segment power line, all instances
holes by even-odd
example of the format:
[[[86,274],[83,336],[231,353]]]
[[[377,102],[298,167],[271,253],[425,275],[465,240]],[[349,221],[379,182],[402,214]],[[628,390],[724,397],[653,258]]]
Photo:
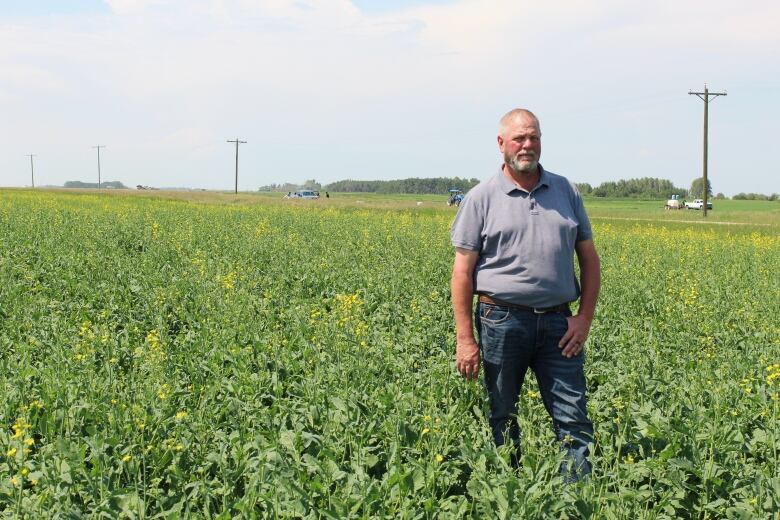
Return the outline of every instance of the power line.
[[[239,144],[246,144],[246,141],[242,141],[237,138],[234,140],[227,140],[228,143],[235,143],[236,147],[235,171],[235,194],[237,194],[238,174],[238,152]]]
[[[98,188],[100,191],[101,187],[101,176],[100,155],[100,149],[107,147],[104,145],[99,145],[91,147],[97,149],[97,156],[98,178]]]
[[[35,188],[34,177],[34,169],[33,158],[36,154],[25,154],[30,157],[31,173],[32,188]]]
[[[708,162],[708,106],[710,101],[710,97],[715,98],[719,96],[726,96],[727,92],[710,92],[705,82],[704,91],[700,92],[689,91],[689,95],[695,95],[704,101],[703,145],[703,189],[704,193],[703,200],[703,217],[707,216],[708,182],[708,172],[707,168]]]

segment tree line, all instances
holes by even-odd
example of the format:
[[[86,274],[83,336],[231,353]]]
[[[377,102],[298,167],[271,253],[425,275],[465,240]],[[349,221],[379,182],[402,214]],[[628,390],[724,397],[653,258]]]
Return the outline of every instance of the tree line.
[[[672,195],[679,195],[680,197],[689,196],[689,191],[684,188],[675,187],[671,180],[647,177],[643,178],[614,181],[607,181],[602,183],[595,188],[588,183],[574,183],[583,196],[604,197],[631,198],[652,199],[668,199]]]
[[[270,191],[285,192],[303,189],[311,189],[316,191],[374,193],[387,194],[395,193],[414,194],[446,194],[449,189],[459,189],[466,192],[481,182],[475,178],[468,179],[456,177],[438,177],[436,178],[411,178],[396,180],[343,180],[324,185],[313,179],[307,180],[302,184],[285,183],[261,186],[258,191]],[[615,181],[606,181],[595,187],[588,183],[574,183],[584,197],[630,198],[667,200],[673,195],[689,199],[704,198],[704,181],[702,177],[694,179],[689,189],[677,187],[670,180],[657,178],[645,177],[641,178]],[[738,200],[778,200],[779,194],[766,195],[753,193],[740,193],[732,198]],[[719,193],[713,197],[712,185],[708,178],[707,185],[708,198],[725,199],[725,195]]]
[[[98,183],[75,181],[66,181],[63,186],[65,188],[92,189],[104,188],[121,189],[128,189],[122,182],[118,181],[109,181],[101,182],[99,186]]]
[[[358,180],[342,180],[327,185],[325,189],[335,192],[407,193],[424,194],[444,194],[450,189],[456,188],[466,192],[479,183],[479,179],[450,178],[441,177],[437,178],[411,178],[399,180],[380,181]],[[607,181],[594,188],[588,183],[574,183],[583,196],[608,197],[627,197],[666,200],[672,195],[697,197],[692,193],[698,191],[697,185],[692,186],[693,190],[675,187],[671,181],[664,179],[648,178],[615,181]]]
[[[467,179],[456,177],[450,178],[442,177],[434,178],[410,178],[398,180],[376,180],[372,181],[360,180],[344,180],[335,182],[326,186],[327,190],[335,192],[363,192],[380,193],[433,194],[445,194],[451,189],[459,189],[465,192],[476,186],[479,182],[477,178]]]
[[[734,200],[759,200],[776,201],[780,200],[780,194],[774,193],[768,195],[756,193],[738,193],[731,198]]]

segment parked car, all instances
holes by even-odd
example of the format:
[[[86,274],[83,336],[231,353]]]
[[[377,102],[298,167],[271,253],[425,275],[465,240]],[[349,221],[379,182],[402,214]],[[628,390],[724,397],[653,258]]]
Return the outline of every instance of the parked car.
[[[685,205],[686,209],[700,210],[704,207],[704,203],[703,199],[696,199],[692,202],[686,202]],[[708,201],[707,204],[707,209],[710,210],[712,209],[712,203]]]

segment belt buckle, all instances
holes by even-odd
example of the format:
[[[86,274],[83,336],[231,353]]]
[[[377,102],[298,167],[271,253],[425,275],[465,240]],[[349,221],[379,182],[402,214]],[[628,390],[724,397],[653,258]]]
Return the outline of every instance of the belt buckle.
[[[545,314],[548,312],[546,309],[542,309],[536,308],[534,306],[533,310],[534,314],[540,314],[538,315]]]

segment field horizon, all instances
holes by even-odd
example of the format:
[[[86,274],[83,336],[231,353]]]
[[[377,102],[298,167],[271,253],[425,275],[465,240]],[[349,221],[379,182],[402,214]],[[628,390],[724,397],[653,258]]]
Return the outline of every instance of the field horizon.
[[[388,194],[345,192],[330,192],[330,198],[322,197],[318,200],[286,200],[283,192],[240,191],[236,194],[228,190],[106,190],[63,188],[0,188],[0,191],[55,193],[101,196],[125,196],[185,201],[203,204],[262,204],[311,205],[315,207],[347,207],[398,210],[412,209],[419,210],[438,210],[454,212],[457,208],[446,206],[446,194]],[[701,224],[780,227],[780,201],[742,200],[713,200],[714,207],[705,218],[700,210],[664,210],[664,200],[655,199],[585,197],[583,199],[589,215],[592,219],[614,219],[692,224]]]

